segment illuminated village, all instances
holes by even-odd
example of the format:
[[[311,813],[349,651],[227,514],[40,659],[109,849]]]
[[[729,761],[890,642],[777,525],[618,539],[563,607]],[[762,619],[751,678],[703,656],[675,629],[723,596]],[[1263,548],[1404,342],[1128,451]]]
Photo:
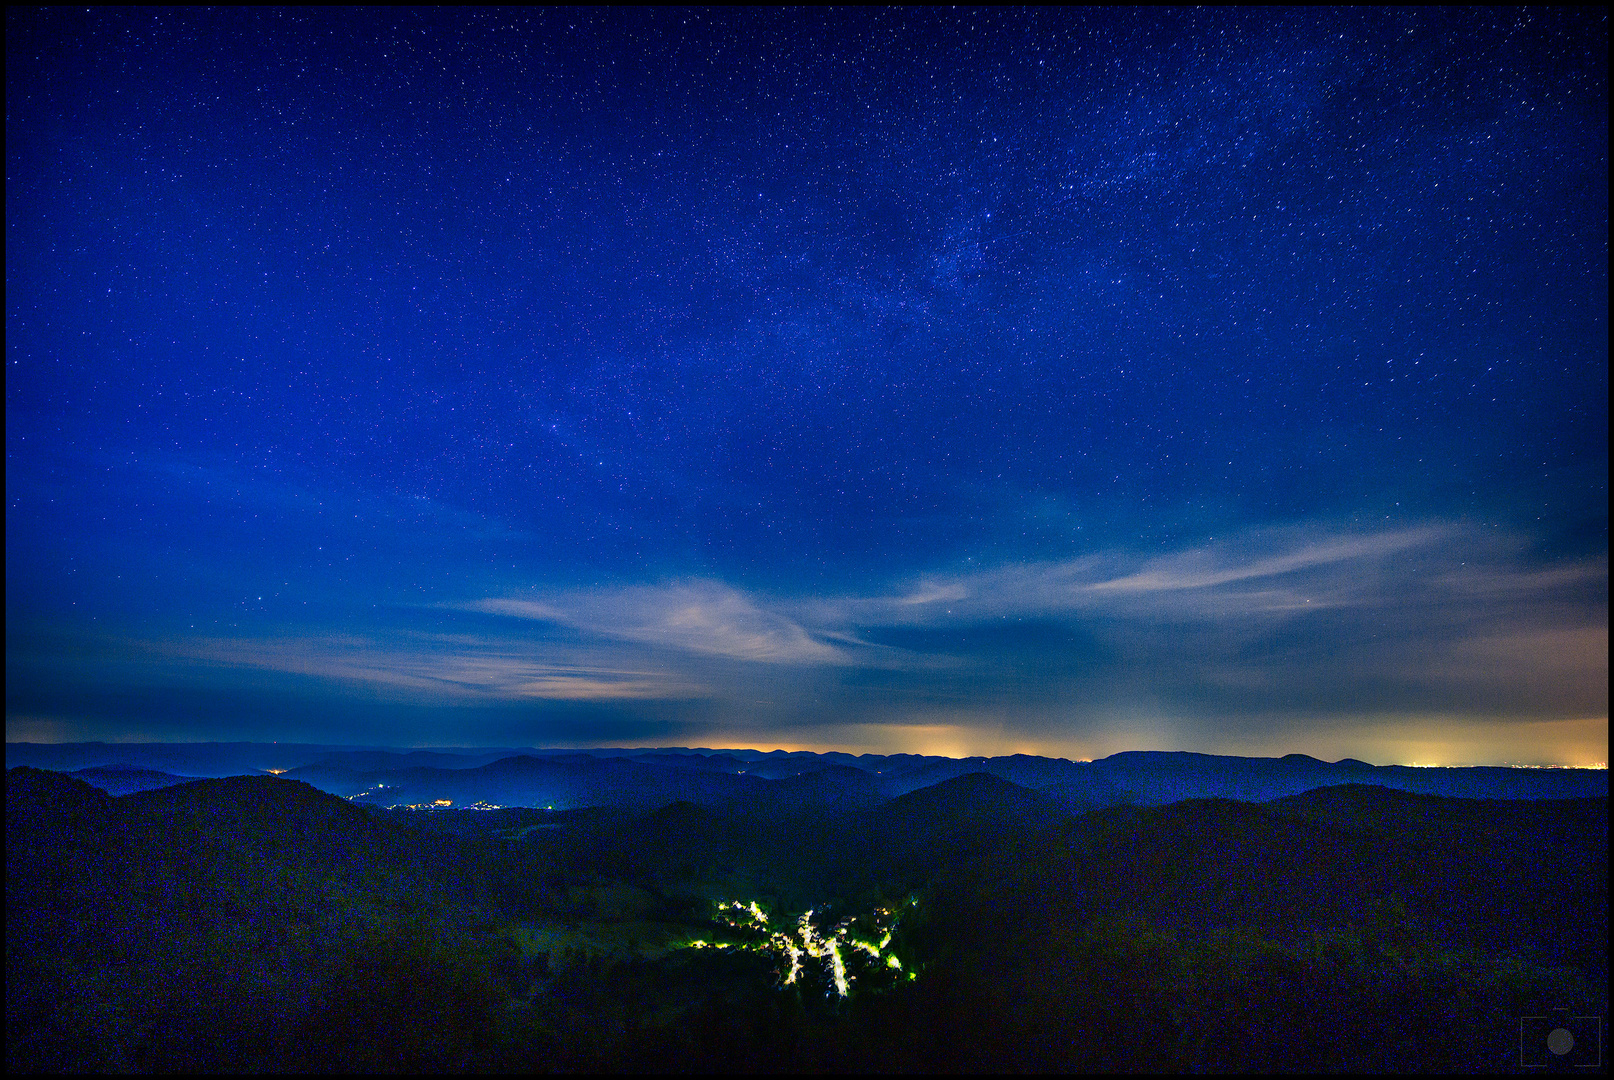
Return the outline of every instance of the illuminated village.
[[[767,913],[757,901],[717,901],[714,920],[738,932],[735,940],[713,941],[698,939],[688,942],[686,948],[741,949],[772,953],[780,959],[783,987],[811,982],[815,974],[827,984],[826,994],[849,998],[853,983],[862,980],[865,989],[884,988],[903,976],[912,981],[917,975],[906,970],[891,947],[900,909],[877,907],[868,917],[850,916],[840,919],[825,931],[814,921],[815,911],[810,909],[798,916],[791,931],[772,927]],[[816,961],[816,974],[803,961]],[[910,898],[906,906],[918,904]]]

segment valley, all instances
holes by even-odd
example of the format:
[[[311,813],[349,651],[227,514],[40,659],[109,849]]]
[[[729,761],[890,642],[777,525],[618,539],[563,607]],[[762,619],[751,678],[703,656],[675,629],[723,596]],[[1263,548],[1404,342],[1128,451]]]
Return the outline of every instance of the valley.
[[[945,778],[891,797],[853,798],[862,776],[827,769],[750,782],[787,786],[783,794],[713,793],[686,782],[661,806],[630,805],[389,808],[330,793],[286,774],[190,779],[116,797],[66,773],[19,767],[8,770],[8,1061],[38,1069],[599,1071],[677,1068],[977,1071],[985,1069],[1309,1069],[1514,1071],[1520,1018],[1558,1008],[1602,1016],[1607,986],[1607,794],[1551,799],[1463,799],[1346,782],[1254,802],[1217,797],[1068,809],[1051,794],[967,766]],[[1562,775],[1558,784],[1593,786],[1604,777]],[[1290,764],[1261,781],[1281,792]],[[1249,760],[1220,767],[1261,779]]]

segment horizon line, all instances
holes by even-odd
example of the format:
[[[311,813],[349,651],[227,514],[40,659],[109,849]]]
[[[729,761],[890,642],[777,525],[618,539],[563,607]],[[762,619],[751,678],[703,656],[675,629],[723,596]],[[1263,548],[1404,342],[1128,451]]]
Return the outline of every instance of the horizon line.
[[[313,748],[339,752],[372,751],[400,753],[417,752],[465,753],[509,751],[555,754],[609,751],[646,753],[680,751],[709,755],[729,753],[840,755],[856,758],[886,758],[904,756],[956,761],[987,761],[1018,756],[1078,764],[1093,763],[1126,754],[1189,754],[1197,756],[1275,762],[1296,756],[1327,765],[1355,763],[1377,768],[1491,768],[1608,771],[1607,761],[1580,764],[1505,761],[1493,763],[1456,763],[1411,761],[1375,762],[1348,756],[1331,761],[1298,751],[1280,755],[1219,754],[1204,751],[1147,749],[1125,750],[1095,758],[1076,758],[1057,755],[1019,752],[989,755],[952,755],[909,751],[853,753],[847,750],[811,750],[801,747],[776,746],[772,749],[739,746],[719,747],[672,745],[621,745],[595,744],[574,747],[359,744],[234,740],[161,740],[109,742],[105,740],[51,741],[7,740],[6,747],[139,746],[205,747],[212,746],[267,747],[279,746]]]

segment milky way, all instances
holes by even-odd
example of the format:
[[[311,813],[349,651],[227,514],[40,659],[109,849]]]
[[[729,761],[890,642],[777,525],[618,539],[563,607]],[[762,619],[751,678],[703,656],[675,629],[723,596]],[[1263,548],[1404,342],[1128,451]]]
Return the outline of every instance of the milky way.
[[[1589,763],[1607,758],[1607,21],[1602,11],[354,11],[50,10],[7,14],[7,739],[277,739],[384,745],[725,745],[1082,755],[1146,748],[1464,762]]]

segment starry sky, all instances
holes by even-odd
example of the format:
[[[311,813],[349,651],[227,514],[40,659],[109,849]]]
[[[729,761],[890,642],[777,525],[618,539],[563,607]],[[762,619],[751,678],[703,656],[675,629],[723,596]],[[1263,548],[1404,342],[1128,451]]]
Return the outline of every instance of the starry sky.
[[[1135,748],[1453,764],[1606,762],[1608,698],[1607,14],[1601,10],[7,10],[7,740],[273,740],[393,746],[717,746],[1093,757]]]

